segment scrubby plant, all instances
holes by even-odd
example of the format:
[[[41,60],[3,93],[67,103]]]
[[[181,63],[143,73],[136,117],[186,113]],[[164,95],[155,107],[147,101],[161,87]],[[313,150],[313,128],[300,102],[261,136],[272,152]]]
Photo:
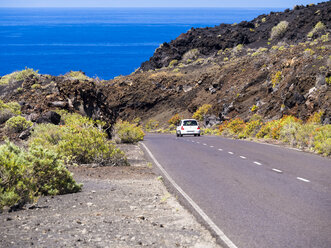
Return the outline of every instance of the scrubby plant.
[[[327,156],[331,155],[331,125],[327,125],[319,127],[315,130],[314,143],[314,150],[318,153]]]
[[[169,63],[169,67],[171,68],[177,65],[178,64],[178,60],[175,59],[173,60]]]
[[[145,125],[145,130],[149,131],[157,129],[158,125],[159,127],[159,122],[155,120],[151,119],[150,120],[149,119]]]
[[[27,151],[7,141],[5,144],[0,146],[0,210],[5,206],[11,207],[15,205],[19,207],[23,206],[26,203],[36,200],[39,195],[52,195],[78,192],[81,188],[81,185],[75,182],[71,174],[64,166],[62,161],[57,154],[41,147],[32,147]]]
[[[168,122],[170,125],[175,125],[176,127],[179,123],[181,119],[181,118],[178,113],[176,114],[169,119]]]
[[[193,115],[192,118],[196,119],[200,121],[203,121],[204,120],[204,116],[208,113],[209,113],[210,109],[211,109],[212,105],[208,104],[204,104],[200,107],[199,107]]]
[[[325,34],[327,35],[322,35],[320,39],[321,39],[322,42],[328,42],[329,40],[329,33]]]
[[[107,134],[101,129],[102,123],[91,120],[78,114],[63,114],[62,112],[61,117],[65,120],[65,125],[59,126],[48,124],[41,124],[36,126],[29,140],[29,146],[35,146],[40,145],[58,153],[63,158],[70,163],[74,162],[83,164],[90,163],[98,163],[102,165],[126,165],[127,163],[124,153],[117,148],[107,139]]]
[[[273,88],[275,88],[277,84],[278,85],[279,84],[282,78],[282,72],[280,71],[275,72],[272,76],[271,79],[271,80]]]
[[[80,71],[71,71],[66,74],[65,75],[65,76],[73,78],[79,80],[91,80],[91,78],[90,78],[87,76],[86,76],[84,72]]]
[[[197,58],[199,54],[199,50],[197,49],[192,49],[190,50],[183,55],[182,60],[186,61],[190,59],[192,62],[192,60]]]
[[[26,67],[25,70],[20,71],[16,71],[10,74],[6,75],[2,77],[1,77],[0,81],[0,85],[4,85],[14,81],[22,81],[29,77],[33,75],[35,76],[39,76],[38,71],[39,70],[35,71],[34,70]]]
[[[307,35],[308,38],[312,38],[314,35],[322,32],[326,30],[326,27],[320,20],[315,26]]]
[[[331,76],[327,77],[326,76],[325,80],[328,85],[331,85]]]
[[[286,21],[281,21],[281,22],[277,24],[277,25],[272,28],[271,33],[270,39],[272,40],[276,38],[281,38],[285,33],[288,27],[289,23]]]
[[[16,102],[14,102],[4,103],[4,102],[0,100],[0,124],[2,124],[11,118],[12,117],[21,114],[21,109],[20,105]]]
[[[251,120],[245,124],[245,126],[243,130],[239,133],[238,137],[240,138],[244,138],[255,137],[258,132],[263,124],[262,120],[253,118],[251,118]]]
[[[34,187],[33,179],[30,175],[32,174],[32,169],[27,162],[25,157],[26,154],[18,147],[11,143],[7,142],[5,144],[0,146],[0,209],[2,209],[5,205],[10,207],[16,204],[19,206],[23,206],[25,203],[30,202],[35,199],[36,191]]]
[[[253,105],[251,108],[251,112],[253,112],[257,111],[258,107],[257,105]]]
[[[237,137],[245,128],[245,122],[239,118],[236,118],[230,121],[227,121],[223,123],[219,126],[219,133],[224,135],[228,136],[228,135]]]
[[[266,18],[264,16],[261,20],[262,23],[265,23],[266,22]]]
[[[322,116],[324,115],[324,111],[322,110],[317,112],[316,112],[309,117],[307,121],[307,123],[316,124],[321,124],[322,122]]]
[[[306,56],[310,56],[314,54],[315,53],[312,49],[308,48],[306,49],[305,49],[304,53]]]
[[[41,87],[41,85],[37,83],[35,84],[34,84],[30,87],[33,89],[40,89]]]
[[[126,121],[120,121],[116,123],[115,128],[115,132],[119,138],[122,143],[136,143],[143,140],[145,134],[144,133],[141,127],[139,127]]]
[[[27,129],[32,126],[32,122],[31,121],[27,121],[24,117],[20,116],[14,116],[7,120],[5,124],[5,129],[7,133],[19,133]]]

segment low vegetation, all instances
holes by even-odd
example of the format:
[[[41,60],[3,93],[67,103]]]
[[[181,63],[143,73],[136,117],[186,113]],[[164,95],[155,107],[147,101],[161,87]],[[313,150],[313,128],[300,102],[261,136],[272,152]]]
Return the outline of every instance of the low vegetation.
[[[1,99],[0,102],[0,124],[2,124],[4,123],[12,117],[21,114],[21,106],[16,102],[12,102],[4,103]]]
[[[281,38],[285,33],[288,27],[289,23],[286,21],[282,21],[277,24],[277,25],[273,27],[271,31],[270,40],[272,40],[276,38]]]
[[[0,211],[5,206],[11,207],[15,206],[20,207],[29,202],[36,200],[41,195],[53,195],[78,192],[81,188],[81,185],[77,184],[72,177],[71,173],[67,170],[57,153],[39,146],[32,146],[27,150],[21,148],[7,141],[6,143],[0,146]]]
[[[115,132],[118,137],[119,138],[121,143],[132,143],[130,144],[136,143],[143,140],[145,134],[144,133],[141,127],[136,125],[137,124],[132,124],[126,121],[120,121],[116,123],[115,128]]]
[[[226,121],[219,126],[219,133],[222,135],[238,138],[249,138],[272,139],[278,140],[298,148],[311,150],[326,156],[331,156],[331,125],[321,125],[321,117],[324,112],[317,112],[308,119],[305,123],[298,119],[292,116],[285,116],[281,119],[269,121],[264,123],[262,122],[262,118],[257,115],[255,115],[246,123],[242,120],[238,118],[228,121]]]
[[[168,121],[169,125],[173,125],[176,126],[180,123],[181,117],[180,118],[179,114],[175,114],[175,115],[171,117]]]
[[[32,126],[32,122],[31,121],[27,121],[24,117],[20,116],[15,116],[6,121],[5,126],[5,131],[8,133],[19,133],[27,129]]]
[[[66,74],[65,75],[66,77],[70,77],[78,80],[91,80],[91,78],[90,78],[87,76],[86,76],[84,72],[80,71],[71,71]]]
[[[78,114],[70,114],[65,112],[61,112],[61,115],[66,125],[59,126],[50,124],[41,124],[36,126],[29,141],[29,146],[41,146],[57,153],[68,162],[73,163],[73,162],[82,164],[97,163],[101,165],[127,165],[127,161],[123,152],[116,148],[114,144],[107,139],[107,135],[102,129],[102,123],[91,120]]]
[[[22,81],[27,78],[32,76],[39,76],[38,71],[39,70],[35,71],[34,70],[29,68],[25,68],[25,70],[20,71],[16,71],[10,74],[6,75],[2,77],[1,77],[0,81],[0,85],[8,84],[14,81]]]
[[[203,121],[204,117],[210,110],[212,106],[213,105],[208,104],[204,104],[200,107],[199,107],[193,115],[192,117],[195,119],[200,120],[198,121]]]

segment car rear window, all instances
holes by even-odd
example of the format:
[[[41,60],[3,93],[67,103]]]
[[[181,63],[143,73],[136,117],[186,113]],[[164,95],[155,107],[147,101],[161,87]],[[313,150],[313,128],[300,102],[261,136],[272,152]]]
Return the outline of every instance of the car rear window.
[[[198,125],[197,121],[184,121],[183,125],[186,126],[197,126]]]

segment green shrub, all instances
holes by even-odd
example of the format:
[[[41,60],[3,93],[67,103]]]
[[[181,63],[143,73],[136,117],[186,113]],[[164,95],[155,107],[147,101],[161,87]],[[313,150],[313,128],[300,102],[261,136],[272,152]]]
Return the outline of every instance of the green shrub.
[[[183,55],[182,60],[184,61],[191,60],[191,61],[197,58],[199,54],[199,50],[197,49],[192,49],[190,50]]]
[[[115,124],[115,131],[122,143],[135,143],[143,140],[145,134],[144,133],[141,127],[139,127],[134,124],[130,124],[129,122],[125,121],[121,121]]]
[[[157,129],[158,125],[159,127],[159,122],[155,120],[151,119],[150,120],[149,119],[145,125],[145,129],[148,131],[149,131]]]
[[[281,38],[285,33],[288,27],[289,23],[286,21],[281,21],[281,22],[277,24],[277,25],[272,28],[271,33],[270,39],[272,40],[276,38]]]
[[[33,89],[40,89],[41,87],[41,85],[37,83],[35,84],[34,84],[30,87]]]
[[[8,120],[7,120],[5,124],[5,128],[6,132],[11,133],[19,133],[27,129],[32,126],[32,122],[31,121],[27,121],[24,117],[20,116],[16,116],[12,117]]]
[[[170,69],[171,68],[178,64],[178,60],[172,60],[169,64]]]
[[[328,125],[322,126],[318,128],[315,130],[314,141],[314,147],[313,149],[318,153],[327,156],[331,155],[331,126],[330,124]]]
[[[196,119],[200,121],[203,121],[204,120],[204,116],[208,113],[209,113],[210,109],[211,109],[212,105],[208,104],[204,104],[200,107],[199,107],[193,115],[192,118]]]
[[[77,184],[74,180],[71,173],[67,170],[63,164],[63,162],[60,158],[60,155],[52,151],[45,149],[40,146],[31,146],[27,155],[27,160],[32,166],[32,177],[35,182],[36,187],[38,192],[44,195],[53,195],[71,193],[77,192],[81,189],[81,185]]]
[[[258,110],[258,106],[257,105],[253,105],[251,108],[251,112],[254,112]]]
[[[65,75],[65,76],[73,78],[79,80],[91,80],[91,78],[90,78],[87,76],[86,76],[84,72],[80,71],[71,71],[66,74]]]
[[[0,85],[4,85],[14,81],[22,81],[26,79],[26,78],[32,76],[30,75],[39,76],[38,71],[39,70],[35,71],[34,70],[26,67],[25,70],[20,71],[16,71],[10,74],[6,75],[2,77],[1,77],[0,81]]]
[[[5,205],[10,207],[16,204],[22,207],[25,203],[30,202],[35,199],[36,191],[34,187],[33,179],[30,175],[32,174],[32,169],[27,162],[25,157],[26,153],[18,147],[12,144],[13,143],[6,142],[6,144],[0,146],[0,209],[2,209]]]
[[[40,145],[58,153],[69,162],[86,163],[98,163],[102,165],[127,165],[127,161],[123,152],[118,149],[107,139],[107,135],[101,130],[102,123],[96,122],[80,115],[76,114],[65,114],[61,113],[66,125],[62,126],[57,126],[50,124],[41,124],[36,126],[29,141],[29,145],[32,146]]]
[[[235,119],[222,123],[219,127],[219,133],[224,135],[228,135],[237,137],[238,135],[244,131],[245,127],[245,122],[239,118],[235,118]]]
[[[261,120],[257,119],[251,119],[250,121],[246,123],[244,129],[240,132],[238,137],[240,138],[244,138],[255,137],[258,132],[263,124],[263,122]]]
[[[331,85],[331,76],[327,77],[326,76],[325,80],[328,85]]]
[[[14,102],[4,103],[1,99],[0,102],[0,124],[4,123],[12,117],[16,115],[20,115],[21,113],[21,109],[20,105],[16,102]]]
[[[81,185],[77,184],[68,170],[64,167],[63,163],[56,154],[41,147],[33,147],[26,151],[7,141],[5,144],[0,146],[0,210],[5,206],[11,207],[15,205],[20,206],[37,199],[40,194],[47,195],[61,194],[78,192],[81,188]]]
[[[272,76],[271,79],[271,80],[273,87],[274,88],[279,84],[282,78],[282,72],[280,71],[275,72]]]
[[[315,26],[307,35],[308,38],[312,38],[315,34],[320,33],[326,30],[326,26],[321,22],[322,21],[318,22]]]
[[[176,126],[180,123],[181,117],[180,118],[179,114],[175,114],[175,115],[171,117],[168,121],[168,122],[170,125],[174,125]]]

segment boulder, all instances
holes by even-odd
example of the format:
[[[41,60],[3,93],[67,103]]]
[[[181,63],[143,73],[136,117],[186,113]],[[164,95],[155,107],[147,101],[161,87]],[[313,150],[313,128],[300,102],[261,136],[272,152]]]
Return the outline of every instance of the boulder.
[[[50,123],[56,125],[58,125],[61,121],[61,116],[55,112],[54,111],[51,111],[47,112],[39,117],[36,121],[36,123],[40,124],[41,123]]]

